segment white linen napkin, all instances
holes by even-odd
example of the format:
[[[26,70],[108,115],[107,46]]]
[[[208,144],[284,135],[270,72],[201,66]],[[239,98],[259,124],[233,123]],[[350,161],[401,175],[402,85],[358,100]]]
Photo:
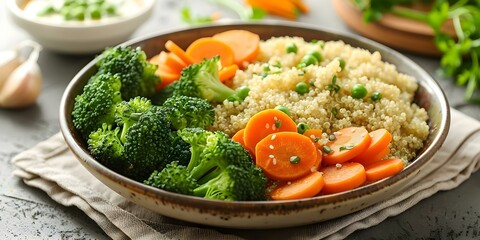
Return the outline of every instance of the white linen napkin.
[[[342,239],[357,230],[376,225],[389,217],[399,214],[424,199],[429,197],[439,191],[453,189],[470,177],[471,174],[480,168],[480,122],[473,119],[452,108],[450,130],[444,144],[434,158],[400,193],[385,201],[349,215],[324,222],[305,226],[281,229],[263,230],[240,230],[209,227],[185,222],[162,216],[127,200],[104,185],[87,171],[78,161],[70,151],[60,133],[28,150],[17,155],[11,162],[18,167],[13,174],[19,177],[28,185],[45,191],[54,201],[66,206],[76,206],[83,211],[103,229],[107,235],[114,239],[268,239]]]

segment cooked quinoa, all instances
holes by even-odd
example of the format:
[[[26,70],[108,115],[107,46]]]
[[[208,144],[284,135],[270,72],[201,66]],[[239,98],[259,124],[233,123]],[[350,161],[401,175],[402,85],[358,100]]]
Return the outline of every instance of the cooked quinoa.
[[[260,54],[255,62],[246,66],[245,70],[239,70],[233,80],[229,83],[233,89],[244,85],[251,89],[247,98],[242,103],[225,101],[216,106],[216,115],[214,129],[223,131],[231,135],[245,127],[247,122],[254,114],[265,109],[274,108],[279,105],[287,107],[293,120],[297,123],[305,123],[311,128],[317,128],[323,130],[323,137],[322,141],[326,142],[330,134],[342,128],[353,126],[365,126],[369,132],[383,127],[388,130],[393,136],[390,155],[408,161],[415,157],[417,151],[423,147],[423,142],[429,134],[429,128],[426,122],[428,118],[427,112],[412,102],[418,86],[414,78],[403,73],[399,73],[394,65],[382,61],[380,53],[353,47],[341,41],[317,42],[307,42],[301,37],[277,37],[262,42],[260,46]],[[312,65],[302,68],[297,68],[303,56],[314,49],[321,53],[322,58],[318,65]],[[353,99],[351,91],[353,86],[358,83],[363,84],[369,93],[362,99]],[[296,92],[295,87],[298,82],[305,82],[309,87],[309,92],[303,95]],[[298,48],[298,53],[286,53],[286,46],[294,42]],[[335,75],[336,83],[341,89],[337,92],[328,90]],[[371,95],[375,92],[381,93],[382,97],[379,101],[372,100]],[[343,59],[346,63],[343,70],[340,66],[339,58]]]

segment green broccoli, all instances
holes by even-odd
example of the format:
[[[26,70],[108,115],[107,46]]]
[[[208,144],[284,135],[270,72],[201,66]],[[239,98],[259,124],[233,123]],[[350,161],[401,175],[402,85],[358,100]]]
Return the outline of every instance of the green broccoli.
[[[158,106],[153,106],[146,112],[141,115],[137,122],[130,126],[126,133],[124,147],[124,156],[127,160],[131,168],[126,174],[128,176],[138,181],[142,181],[148,178],[152,171],[152,169],[163,169],[170,161],[168,158],[172,151],[172,143],[173,141],[171,133],[171,125],[163,112],[158,109]]]
[[[165,109],[168,118],[174,127],[178,130],[183,129],[187,127],[192,128],[197,127],[205,129],[213,125],[215,117],[214,108],[205,100],[197,97],[177,96],[179,95],[168,98],[163,105]]]
[[[206,59],[199,63],[190,65],[183,70],[177,84],[174,85],[175,89],[172,95],[179,95],[197,97],[207,100],[209,102],[223,102],[226,98],[236,99],[240,99],[235,91],[223,84],[219,79],[218,75],[220,58],[218,56],[210,59]]]
[[[151,101],[149,99],[142,97],[136,97],[127,101],[123,101],[117,104],[115,111],[115,121],[117,125],[122,127],[122,130],[120,138],[122,142],[125,142],[125,139],[127,131],[132,125],[138,121],[141,115],[152,107]]]
[[[114,124],[116,104],[122,101],[120,90],[122,84],[118,75],[106,74],[99,74],[92,77],[84,88],[82,94],[76,96],[72,113],[73,123],[75,128],[86,141],[91,132],[95,131],[100,128],[105,123],[108,125]]]
[[[132,48],[128,46],[119,46],[106,49],[102,54],[97,57],[98,60],[96,64],[98,68],[97,74],[108,73],[119,74],[122,83],[121,94],[123,99],[126,100],[138,96],[151,97],[155,92],[155,86],[160,80],[159,78],[155,73],[157,66],[147,61],[147,55],[139,47],[135,48]]]
[[[144,181],[145,184],[172,192],[189,195],[193,195],[193,189],[198,187],[196,180],[190,177],[188,172],[185,166],[181,165],[176,161],[174,161],[166,165],[167,166],[161,171],[154,171],[148,179]]]
[[[123,145],[119,138],[120,128],[116,127],[117,128],[112,129],[112,125],[108,125],[104,123],[101,128],[96,131],[91,133],[87,142],[90,153],[98,159],[101,163],[115,171],[122,171],[127,167],[124,163],[126,162],[121,158],[123,157],[124,149]]]
[[[232,140],[225,134],[221,132],[212,132],[197,128],[187,128],[178,131],[178,135],[190,145],[191,157],[190,161],[187,166],[181,165],[176,165],[181,168],[182,174],[165,169],[150,176],[161,175],[163,179],[176,179],[180,176],[184,178],[188,177],[196,181],[199,186],[191,190],[193,195],[206,198],[225,200],[236,200],[240,201],[251,200],[265,200],[265,193],[266,177],[264,176],[263,171],[255,166],[249,153],[238,143]],[[162,185],[161,188],[175,192],[185,191],[177,186],[166,186]],[[168,185],[168,181],[162,184]]]
[[[171,143],[170,146],[171,146],[168,158],[171,161],[176,161],[180,164],[186,166],[189,162],[191,158],[190,146],[191,145],[186,142],[179,136],[178,137],[177,131],[171,131],[170,134]]]

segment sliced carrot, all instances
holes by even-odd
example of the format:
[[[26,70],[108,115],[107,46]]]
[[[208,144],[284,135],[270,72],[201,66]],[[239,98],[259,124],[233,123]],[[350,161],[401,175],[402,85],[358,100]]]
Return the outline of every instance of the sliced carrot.
[[[390,143],[392,139],[392,135],[385,129],[379,129],[368,133],[371,137],[371,141],[367,149],[353,159],[352,161],[358,162],[364,164],[362,165],[367,165],[372,162],[374,162],[375,157],[378,157],[378,153],[382,151],[386,151],[383,149],[387,148]],[[382,158],[378,159],[379,160]]]
[[[366,179],[366,175],[364,166],[358,163],[354,162],[347,162],[347,163],[332,165],[320,169],[320,172],[323,172],[324,176],[324,182],[325,184],[323,188],[322,193],[328,194],[341,192],[353,189],[358,187],[365,183]]]
[[[180,72],[184,69],[183,68],[187,67],[187,64],[176,55],[172,53],[166,53],[165,59],[165,63],[169,66],[174,70]]]
[[[386,147],[370,157],[371,158],[366,158],[360,161],[355,160],[358,158],[353,158],[355,159],[351,160],[359,163],[365,166],[367,166],[376,162],[380,161],[386,157],[390,152],[390,148],[388,146]]]
[[[156,89],[157,91],[165,87],[180,78],[180,73],[177,73],[170,69],[168,66],[164,65],[159,65],[159,66],[155,73],[160,77],[161,81],[161,82],[156,85]]]
[[[200,38],[191,43],[185,52],[190,56],[191,56],[195,63],[198,63],[202,61],[206,58],[208,59],[216,56],[220,56],[220,60],[223,67],[228,66],[234,64],[234,53],[231,47],[219,40],[215,39],[211,37],[203,37],[205,38]]]
[[[367,130],[363,127],[350,127],[339,130],[335,134],[335,140],[327,143],[326,145],[331,148],[332,152],[325,155],[323,161],[325,165],[330,165],[338,163],[342,163],[350,160],[357,156],[367,149],[371,141],[371,138]]]
[[[219,72],[219,78],[221,82],[224,82],[228,80],[233,78],[234,77],[236,73],[239,68],[238,65],[234,64],[227,66],[222,68]]]
[[[234,63],[242,67],[245,62],[251,62],[255,60],[260,50],[260,39],[259,35],[245,30],[230,30],[213,35],[213,39],[214,38],[221,41],[230,46],[234,53]]]
[[[324,185],[323,174],[319,172],[315,171],[301,178],[295,180],[291,182],[287,182],[280,185],[273,189],[271,193],[270,192],[270,197],[274,200],[290,200],[306,198],[312,197],[318,194],[322,189]]]
[[[172,41],[170,40],[168,40],[165,44],[165,48],[169,51],[174,54],[178,57],[185,63],[188,65],[195,63],[195,60],[185,52],[185,51]]]
[[[238,131],[232,136],[232,140],[233,140],[241,144],[250,154],[254,159],[255,157],[255,153],[247,148],[245,145],[244,138],[245,129],[242,129]]]
[[[308,129],[302,134],[308,137],[314,142],[316,147],[319,148],[321,147],[321,143],[320,145],[319,140],[321,139],[323,131],[320,129]]]
[[[272,133],[283,132],[283,131],[296,132],[297,130],[295,122],[285,113],[279,110],[273,109],[267,109],[259,112],[250,118],[246,125],[245,129],[244,138],[245,146],[251,151],[255,152],[255,147],[258,142],[268,135]]]
[[[276,133],[273,133],[265,137],[257,144],[255,149],[256,165],[264,170],[265,175],[270,178],[276,180],[293,180],[304,176],[312,172],[316,171],[315,164],[317,161],[317,149],[307,136],[305,136],[296,132],[280,132]]]
[[[397,158],[392,158],[390,159],[382,160],[374,163],[365,167],[366,175],[368,181],[373,182],[385,178],[392,176],[403,170],[404,166],[404,164],[402,160]]]

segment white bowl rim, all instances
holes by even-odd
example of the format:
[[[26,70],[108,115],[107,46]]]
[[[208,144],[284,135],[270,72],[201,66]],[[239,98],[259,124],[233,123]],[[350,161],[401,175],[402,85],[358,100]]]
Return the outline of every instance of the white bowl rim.
[[[134,14],[129,15],[125,17],[121,17],[115,18],[110,21],[104,21],[96,23],[88,24],[80,24],[76,21],[72,22],[58,23],[53,23],[46,21],[36,21],[33,19],[26,17],[22,10],[17,3],[19,0],[6,0],[7,9],[14,15],[19,18],[31,24],[41,25],[51,27],[69,29],[99,28],[101,27],[114,25],[118,24],[122,24],[137,18],[147,13],[152,9],[156,2],[155,0],[143,0],[145,4],[140,10]],[[20,0],[23,1],[27,0]]]

